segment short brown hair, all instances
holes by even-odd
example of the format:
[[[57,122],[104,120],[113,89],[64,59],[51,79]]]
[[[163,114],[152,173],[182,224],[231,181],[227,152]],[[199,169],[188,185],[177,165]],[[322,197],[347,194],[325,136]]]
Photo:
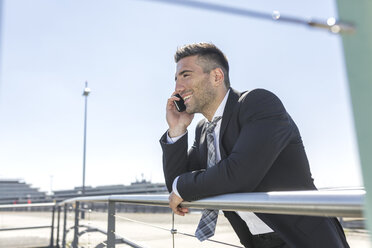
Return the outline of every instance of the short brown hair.
[[[229,66],[228,61],[226,57],[223,52],[212,43],[207,43],[201,42],[203,43],[196,43],[185,45],[177,49],[174,57],[176,64],[183,58],[191,56],[198,55],[198,59],[202,60],[206,66],[204,66],[204,72],[209,72],[216,68],[221,68],[224,74],[224,83],[227,89],[230,87],[229,72]]]

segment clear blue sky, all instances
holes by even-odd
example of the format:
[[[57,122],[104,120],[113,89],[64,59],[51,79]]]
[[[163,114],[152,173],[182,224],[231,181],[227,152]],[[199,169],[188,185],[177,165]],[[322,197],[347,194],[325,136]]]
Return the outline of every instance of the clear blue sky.
[[[173,92],[175,67],[173,55],[177,47],[187,43],[204,41],[213,42],[225,52],[230,62],[232,87],[240,91],[257,88],[266,88],[279,96],[300,128],[316,185],[320,187],[357,186],[362,185],[344,62],[341,37],[325,31],[296,25],[219,13],[149,1],[131,0],[32,0],[4,0],[2,23],[0,103],[0,178],[20,178],[48,192],[53,175],[53,189],[68,189],[82,184],[83,122],[84,106],[83,89],[86,80],[92,90],[88,100],[87,161],[86,184],[94,186],[108,184],[129,184],[144,173],[145,178],[157,182],[163,182],[161,152],[158,140],[167,127],[165,119],[165,105],[167,97]],[[256,0],[244,1],[208,1],[268,13],[277,10],[283,15],[325,19],[337,15],[336,2],[331,0],[297,1]],[[202,116],[197,116],[189,130],[192,142],[195,124]]]

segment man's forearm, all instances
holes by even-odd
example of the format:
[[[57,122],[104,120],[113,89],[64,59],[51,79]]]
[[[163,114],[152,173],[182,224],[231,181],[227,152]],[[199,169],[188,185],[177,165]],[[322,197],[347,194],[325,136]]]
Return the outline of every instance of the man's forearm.
[[[166,182],[169,193],[172,191],[172,185],[175,178],[180,175],[187,171],[187,162],[188,158],[187,151],[187,133],[180,137],[176,137],[175,143],[168,142],[170,138],[166,132],[160,140],[160,142],[163,152],[163,169]]]

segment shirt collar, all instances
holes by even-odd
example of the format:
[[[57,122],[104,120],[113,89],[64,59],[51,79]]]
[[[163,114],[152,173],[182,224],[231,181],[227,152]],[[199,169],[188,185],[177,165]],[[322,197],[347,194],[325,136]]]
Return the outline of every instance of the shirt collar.
[[[226,105],[228,97],[230,90],[230,88],[226,93],[226,94],[223,100],[220,104],[215,113],[212,119],[212,121],[215,117],[222,116],[223,116],[224,109]]]

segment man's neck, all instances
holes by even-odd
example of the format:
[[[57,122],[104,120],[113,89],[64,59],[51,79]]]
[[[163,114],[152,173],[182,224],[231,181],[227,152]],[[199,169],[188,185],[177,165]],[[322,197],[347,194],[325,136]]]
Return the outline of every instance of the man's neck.
[[[209,110],[205,111],[205,113],[203,113],[203,116],[210,122],[211,122],[216,112],[220,106],[226,96],[226,95],[229,91],[227,90],[218,96],[211,106]]]

